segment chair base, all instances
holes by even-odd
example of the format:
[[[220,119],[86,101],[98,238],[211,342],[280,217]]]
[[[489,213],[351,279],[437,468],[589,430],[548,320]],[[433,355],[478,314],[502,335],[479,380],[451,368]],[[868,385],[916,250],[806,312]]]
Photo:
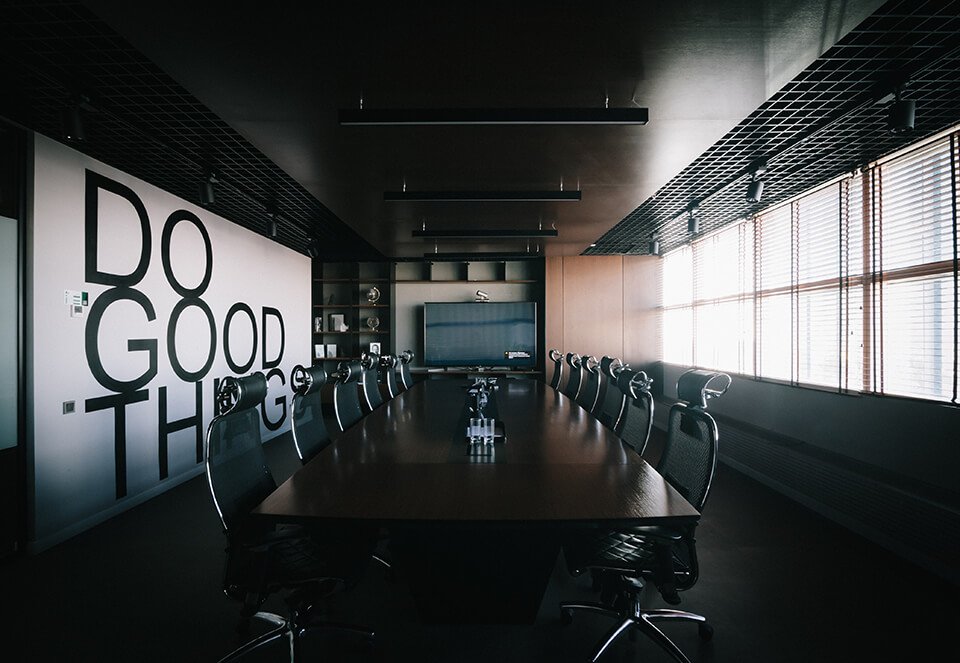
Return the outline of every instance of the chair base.
[[[317,620],[294,611],[290,618],[285,618],[277,614],[266,612],[258,612],[252,616],[275,627],[271,630],[245,643],[221,659],[218,663],[226,663],[239,660],[248,654],[281,638],[286,637],[289,643],[289,663],[296,663],[298,659],[300,638],[309,630],[317,629],[334,630],[356,635],[372,643],[374,636],[374,632],[357,626]]]
[[[713,634],[713,629],[701,615],[683,611],[667,609],[645,610],[640,607],[639,595],[630,596],[629,603],[621,610],[616,610],[601,603],[587,602],[564,602],[560,604],[561,621],[567,625],[572,619],[572,613],[577,610],[601,614],[612,617],[617,620],[616,624],[607,634],[595,650],[590,660],[595,663],[618,637],[624,633],[632,633],[637,630],[646,635],[680,663],[691,663],[686,656],[653,622],[658,621],[686,621],[698,623],[698,633],[703,640],[709,640]]]

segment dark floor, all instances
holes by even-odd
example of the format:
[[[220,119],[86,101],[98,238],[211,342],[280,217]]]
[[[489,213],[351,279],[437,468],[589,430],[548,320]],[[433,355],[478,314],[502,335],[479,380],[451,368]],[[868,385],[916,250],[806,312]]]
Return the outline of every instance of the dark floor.
[[[682,608],[707,615],[716,629],[712,642],[700,643],[694,626],[679,624],[664,627],[694,662],[885,661],[958,660],[955,636],[960,624],[960,590],[816,515],[722,464],[698,532],[701,581],[683,596]],[[39,555],[0,562],[2,656],[3,661],[215,661],[235,647],[238,606],[220,592],[223,537],[202,476]],[[324,636],[309,638],[304,647],[305,660],[440,661],[583,661],[610,624],[602,618],[582,615],[569,626],[559,624],[557,605],[561,599],[589,597],[588,580],[568,577],[560,558],[535,622],[532,626],[437,626],[420,624],[404,581],[387,579],[381,567],[374,566],[355,590],[336,597],[329,610],[332,619],[368,625],[378,633],[373,650]],[[672,659],[641,636],[634,644],[625,639],[606,654],[604,660],[666,662]],[[271,466],[279,481],[298,467],[288,436],[267,444]],[[253,660],[285,661],[283,644]]]

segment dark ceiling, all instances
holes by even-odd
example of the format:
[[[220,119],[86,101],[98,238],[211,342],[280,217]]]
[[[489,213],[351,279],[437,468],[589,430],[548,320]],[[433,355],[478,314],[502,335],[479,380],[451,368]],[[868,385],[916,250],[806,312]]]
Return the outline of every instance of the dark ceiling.
[[[89,114],[91,137],[83,151],[194,201],[203,163],[216,162],[226,181],[215,211],[262,233],[264,201],[277,198],[283,222],[278,240],[302,252],[310,235],[319,237],[324,257],[420,256],[426,251],[526,250],[526,240],[437,244],[410,236],[416,228],[557,228],[559,236],[529,249],[549,254],[644,253],[648,236],[658,230],[665,246],[686,240],[673,220],[691,199],[702,199],[705,230],[744,214],[738,182],[748,162],[761,155],[772,158],[764,204],[851,167],[877,150],[890,150],[906,138],[891,139],[879,125],[884,107],[872,102],[892,75],[913,74],[908,91],[924,99],[918,110],[918,132],[930,132],[957,118],[956,3],[867,1],[711,1],[551,3],[403,3],[305,7],[298,3],[88,2],[5,3],[0,9],[10,47],[2,50],[9,88],[21,91],[17,103],[8,96],[0,112],[52,136],[58,131],[55,117],[72,85],[95,97],[101,112]],[[494,127],[343,127],[336,122],[339,109],[358,107],[362,97],[364,108],[450,108],[649,107],[650,121],[646,126]],[[389,203],[383,192],[407,190],[581,190],[580,203]],[[849,110],[864,129],[857,143],[838,130]],[[836,152],[836,144],[849,145],[840,155],[821,164],[820,157]]]

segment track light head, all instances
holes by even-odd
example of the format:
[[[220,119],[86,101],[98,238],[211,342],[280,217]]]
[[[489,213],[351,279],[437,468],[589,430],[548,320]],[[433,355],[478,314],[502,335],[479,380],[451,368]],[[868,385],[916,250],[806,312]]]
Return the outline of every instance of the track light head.
[[[319,244],[316,239],[311,239],[308,245],[307,250],[308,256],[315,260],[319,255]]]
[[[81,142],[86,139],[83,115],[79,103],[72,103],[61,111],[61,115],[63,136],[66,140],[74,142]]]
[[[277,223],[276,219],[271,218],[267,224],[267,232],[268,236],[272,238],[276,238],[278,229],[277,228]]]
[[[757,203],[761,201],[763,189],[763,180],[755,179],[749,183],[746,196],[746,200],[751,203]]]
[[[887,117],[887,126],[889,131],[894,134],[903,134],[911,132],[914,127],[916,105],[915,100],[905,100],[901,98],[902,92],[902,88],[897,88],[895,95],[895,100],[890,104]]]
[[[648,246],[648,253],[652,255],[658,256],[660,251],[659,239],[655,236],[650,239]]]
[[[695,201],[691,201],[687,207],[687,223],[688,233],[695,234],[699,232],[699,202]]]
[[[209,206],[215,204],[215,185],[219,183],[219,173],[214,167],[206,167],[204,177],[199,186],[199,195],[200,201],[203,206]]]
[[[265,205],[265,209],[268,220],[266,225],[267,231],[267,235],[272,238],[276,238],[278,229],[278,224],[277,217],[279,216],[279,212],[275,203],[271,201]]]

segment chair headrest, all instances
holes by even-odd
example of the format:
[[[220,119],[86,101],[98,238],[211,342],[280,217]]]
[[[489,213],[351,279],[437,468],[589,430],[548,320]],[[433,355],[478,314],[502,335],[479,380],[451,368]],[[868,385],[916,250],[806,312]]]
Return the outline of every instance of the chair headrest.
[[[415,355],[414,355],[413,351],[408,349],[402,352],[398,357],[401,363],[407,364],[411,363]]]
[[[391,368],[395,367],[398,363],[398,358],[392,355],[381,355],[379,358],[379,365],[383,367]]]
[[[342,384],[358,381],[362,374],[363,368],[359,360],[347,362],[339,362],[336,377],[338,382]]]
[[[370,352],[362,352],[360,359],[360,363],[364,370],[371,370],[378,366],[380,357],[378,354]]]
[[[294,392],[303,396],[319,391],[326,382],[328,377],[326,372],[322,365],[307,367],[300,365],[296,365],[292,371],[290,380],[292,388]]]
[[[599,374],[599,361],[593,355],[588,355],[582,358],[582,364],[584,368],[588,371],[593,374]]]
[[[627,368],[623,368],[619,372],[616,377],[618,387],[623,393],[628,395],[635,399],[639,397],[637,392],[644,391],[649,391],[653,381],[647,375],[644,371]]]
[[[615,380],[617,376],[626,366],[621,359],[605,356],[600,359],[600,368],[602,373]]]
[[[219,388],[217,399],[219,403],[221,414],[240,411],[258,405],[265,399],[268,389],[266,378],[262,373],[256,372],[247,376],[241,377],[229,376],[222,381]]]
[[[729,375],[719,372],[701,369],[689,369],[678,378],[677,387],[678,400],[686,402],[693,408],[707,409],[707,399],[720,397],[731,387],[732,380]]]
[[[574,368],[580,368],[581,364],[581,357],[574,353],[568,353],[566,356],[566,360],[569,365]]]

